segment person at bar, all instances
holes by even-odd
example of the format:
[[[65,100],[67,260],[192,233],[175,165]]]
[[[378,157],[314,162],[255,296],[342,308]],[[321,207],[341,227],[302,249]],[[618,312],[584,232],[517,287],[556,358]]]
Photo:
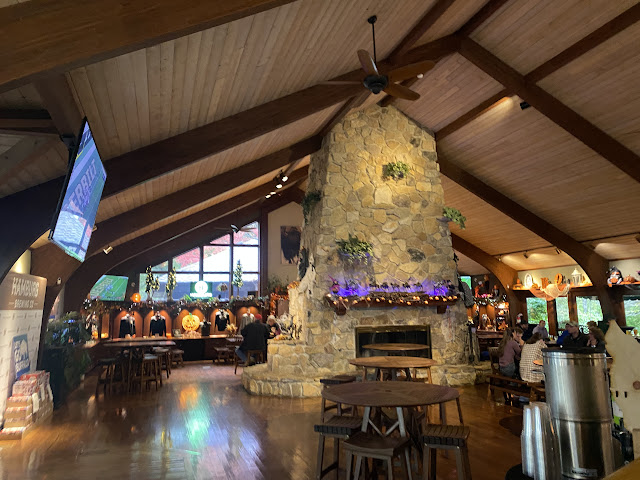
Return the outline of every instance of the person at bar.
[[[532,334],[538,333],[540,334],[542,339],[545,340],[549,338],[549,334],[547,329],[546,328],[546,322],[543,320],[539,322],[539,324],[533,330]]]
[[[506,330],[501,341],[498,349],[499,359],[499,367],[501,374],[515,379],[517,372],[516,361],[520,361],[521,347],[524,343],[522,340],[522,330],[518,327],[512,328],[514,329],[509,328]]]
[[[267,319],[267,326],[269,330],[269,338],[273,338],[281,334],[281,330],[278,324],[274,315],[269,315]]]
[[[562,349],[573,349],[586,347],[588,342],[588,336],[582,333],[580,330],[578,322],[571,321],[566,324],[565,328],[570,333],[564,339],[562,345]]]
[[[596,326],[590,326],[589,329],[588,339],[587,346],[593,348],[597,352],[605,353],[605,339],[604,334],[601,329]]]

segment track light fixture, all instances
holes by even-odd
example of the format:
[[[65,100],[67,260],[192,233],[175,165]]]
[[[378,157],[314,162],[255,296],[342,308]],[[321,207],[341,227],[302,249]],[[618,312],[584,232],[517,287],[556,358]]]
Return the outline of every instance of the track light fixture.
[[[282,182],[284,182],[288,181],[288,177],[289,178],[286,174],[283,174],[282,178]]]
[[[109,245],[103,249],[103,251],[105,254],[109,254],[113,249],[113,247]]]
[[[560,256],[561,252],[556,246],[555,251],[558,256],[559,254]]]
[[[268,199],[272,196],[271,195],[270,193],[266,195],[265,198]]]
[[[523,101],[519,104],[522,111],[530,107],[530,104],[528,103],[529,102]]]
[[[526,250],[523,254],[524,258],[527,259],[529,258],[529,255],[527,251]]]

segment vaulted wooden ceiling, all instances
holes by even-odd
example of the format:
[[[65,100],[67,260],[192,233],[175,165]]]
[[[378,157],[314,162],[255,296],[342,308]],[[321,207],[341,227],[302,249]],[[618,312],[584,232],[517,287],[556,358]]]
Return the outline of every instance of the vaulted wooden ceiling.
[[[239,1],[226,2],[240,13],[212,12],[211,28],[193,21],[153,32],[145,42],[136,37],[104,48],[92,44],[84,57],[71,51],[56,65],[56,45],[47,42],[51,57],[39,68],[25,61],[0,81],[0,199],[65,174],[65,148],[49,130],[63,130],[42,87],[51,73],[63,74],[74,109],[90,121],[99,148],[114,187],[102,200],[97,218],[99,237],[114,247],[264,185],[289,163],[303,169],[308,164],[305,147],[288,153],[287,148],[318,136],[358,90],[322,83],[333,78],[360,78],[356,49],[371,49],[370,28],[365,19],[376,13],[377,57],[390,63],[424,57],[438,61],[436,67],[411,86],[422,95],[418,102],[396,101],[392,104],[436,135],[439,155],[607,259],[639,258],[640,190],[637,159],[640,154],[640,49],[640,8],[639,1],[581,0],[355,0]],[[452,228],[457,235],[519,270],[572,264],[573,259],[509,215],[444,175],[445,201],[467,215],[467,230]],[[8,49],[21,47],[19,22],[46,22],[45,0],[22,3],[6,0],[0,2],[0,31],[14,32],[15,44],[0,45],[0,60],[14,58]],[[132,210],[158,204],[170,194],[185,197],[198,190],[193,203],[165,215],[149,207],[137,228],[121,228],[114,239],[101,226],[118,224]],[[258,160],[275,168],[262,172],[242,166]],[[464,257],[460,268],[474,274],[483,269]],[[240,181],[231,184],[224,173],[234,171]],[[361,108],[383,99],[371,95]],[[520,101],[526,100],[533,106],[522,111]],[[219,179],[221,188],[202,183]],[[520,252],[539,252],[524,259]],[[182,15],[177,3],[171,14]],[[41,116],[48,107],[52,118]],[[159,2],[170,13],[170,3]],[[15,111],[31,114],[23,119]]]

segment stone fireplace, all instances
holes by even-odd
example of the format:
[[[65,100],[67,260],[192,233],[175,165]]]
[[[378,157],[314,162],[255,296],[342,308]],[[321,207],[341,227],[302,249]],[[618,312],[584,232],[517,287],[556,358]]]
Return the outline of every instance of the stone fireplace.
[[[271,341],[268,348],[268,363],[248,368],[243,371],[243,384],[248,391],[255,394],[290,396],[315,396],[320,394],[319,378],[357,371],[347,361],[357,355],[355,331],[361,327],[422,326],[429,332],[430,356],[440,364],[432,369],[434,382],[452,385],[474,383],[476,370],[465,361],[466,312],[461,302],[453,303],[445,308],[428,305],[388,305],[384,302],[361,308],[348,308],[340,314],[326,301],[334,278],[341,285],[422,285],[425,291],[444,281],[456,279],[456,269],[448,224],[440,219],[444,202],[436,156],[435,140],[431,132],[418,126],[395,108],[374,106],[348,114],[325,138],[321,149],[312,155],[307,193],[318,192],[321,200],[312,207],[303,230],[302,245],[308,253],[309,265],[297,288],[290,290],[290,312],[295,322],[302,327],[301,339],[290,341]],[[336,251],[336,241],[348,238],[350,234],[372,243],[373,253],[370,264],[361,266],[344,265]],[[384,165],[399,161],[409,165],[409,174],[397,180],[383,177]]]
[[[384,326],[362,326],[356,327],[354,332],[355,340],[355,356],[359,357],[377,355],[385,355],[381,352],[363,348],[364,345],[387,343],[410,343],[422,345],[429,348],[418,351],[411,352],[411,356],[419,356],[427,358],[431,358],[431,348],[430,325],[388,325]]]

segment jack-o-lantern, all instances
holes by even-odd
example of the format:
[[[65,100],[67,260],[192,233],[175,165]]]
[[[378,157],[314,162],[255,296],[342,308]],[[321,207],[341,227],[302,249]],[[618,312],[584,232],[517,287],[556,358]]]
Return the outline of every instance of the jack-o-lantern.
[[[187,331],[195,331],[199,328],[200,324],[200,321],[198,317],[194,315],[190,314],[189,314],[182,318],[182,324],[183,328]]]

